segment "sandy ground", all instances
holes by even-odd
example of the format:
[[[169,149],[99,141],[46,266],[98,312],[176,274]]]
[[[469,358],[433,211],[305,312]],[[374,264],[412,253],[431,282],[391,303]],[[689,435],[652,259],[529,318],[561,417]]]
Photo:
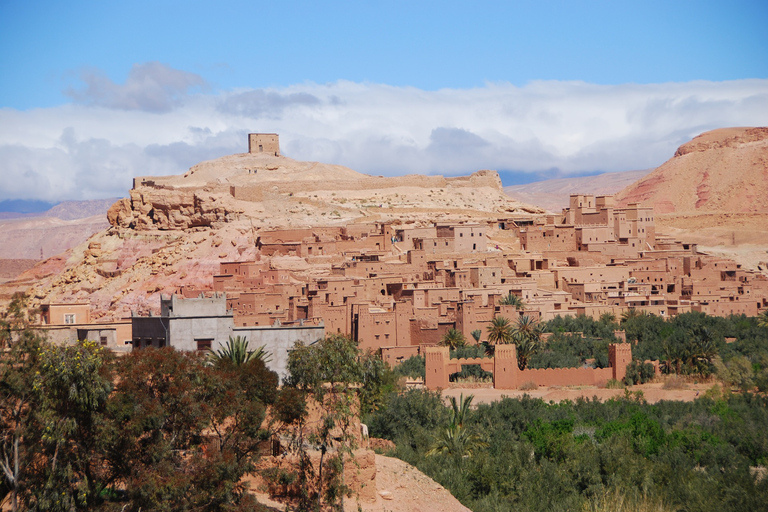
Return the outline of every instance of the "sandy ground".
[[[469,512],[470,510],[453,497],[448,490],[410,465],[398,459],[376,454],[376,469],[377,499],[375,503],[359,503],[361,509],[366,512]],[[284,511],[286,506],[271,499],[264,493],[254,493],[259,502],[273,510]],[[345,511],[353,512],[358,510],[358,502],[354,499],[347,499],[345,503]]]
[[[601,401],[624,396],[626,389],[608,389],[591,386],[556,387],[541,387],[537,390],[526,391],[514,390],[497,390],[490,387],[453,387],[443,391],[443,397],[447,405],[449,397],[456,397],[474,395],[474,403],[489,403],[500,400],[505,397],[517,398],[527,395],[534,398],[539,398],[547,402],[559,402],[565,400],[575,400],[579,398],[586,398],[591,399],[595,397]],[[631,392],[641,391],[645,400],[650,403],[654,403],[664,400],[692,401],[712,387],[714,383],[686,383],[684,389],[663,389],[664,382],[655,382],[648,384],[633,386],[626,388]]]

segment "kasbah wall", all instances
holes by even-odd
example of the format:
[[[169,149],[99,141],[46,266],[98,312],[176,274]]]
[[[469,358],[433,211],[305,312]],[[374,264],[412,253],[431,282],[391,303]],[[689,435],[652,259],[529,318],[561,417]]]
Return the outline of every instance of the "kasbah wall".
[[[460,371],[463,365],[480,365],[482,369],[493,373],[494,389],[516,389],[525,383],[533,383],[539,386],[570,386],[585,385],[604,386],[609,379],[622,380],[626,374],[626,368],[632,361],[631,343],[609,344],[609,368],[581,368],[531,369],[519,370],[516,352],[516,344],[496,345],[494,358],[450,359],[448,347],[426,347],[425,353],[426,363],[426,372],[425,385],[429,390],[445,389],[449,387],[449,375]]]

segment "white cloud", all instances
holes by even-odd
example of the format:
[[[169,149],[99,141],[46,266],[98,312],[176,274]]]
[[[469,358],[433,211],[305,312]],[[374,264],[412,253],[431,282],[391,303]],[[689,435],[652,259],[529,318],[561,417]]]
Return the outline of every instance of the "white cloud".
[[[247,132],[279,132],[283,153],[292,158],[342,164],[362,172],[379,175],[414,173],[464,174],[483,168],[564,175],[594,171],[616,171],[656,167],[672,156],[676,147],[705,130],[728,126],[760,126],[768,120],[768,80],[751,80],[607,86],[575,82],[541,81],[518,87],[504,83],[491,83],[479,89],[431,91],[367,83],[300,84],[285,88],[189,93],[204,82],[198,76],[154,65],[149,71],[137,65],[124,85],[107,83],[105,94],[90,81],[84,94],[88,102],[24,111],[0,108],[0,198],[33,198],[51,200],[107,197],[126,194],[134,176],[181,173],[199,161],[245,150]]]
[[[78,103],[102,106],[110,108],[151,112],[168,112],[191,90],[208,87],[206,81],[196,74],[174,69],[159,62],[150,62],[133,65],[124,85],[116,84],[99,70],[89,69],[83,70],[80,77],[86,87],[81,89],[69,88],[65,93]]]

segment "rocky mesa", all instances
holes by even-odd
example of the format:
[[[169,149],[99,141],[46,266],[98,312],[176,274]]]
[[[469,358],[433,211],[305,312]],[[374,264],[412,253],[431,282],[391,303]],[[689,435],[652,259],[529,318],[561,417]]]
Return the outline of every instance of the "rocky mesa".
[[[129,198],[116,202],[109,211],[108,218],[112,226],[137,230],[167,230],[217,226],[247,218],[261,226],[284,227],[349,222],[359,218],[398,219],[418,219],[427,209],[434,209],[451,218],[466,218],[508,212],[542,213],[541,209],[512,200],[504,194],[498,172],[483,170],[466,177],[453,177],[414,175],[395,177],[369,176],[342,166],[298,161],[282,156],[246,153],[228,156],[198,164],[181,176],[136,178]]]

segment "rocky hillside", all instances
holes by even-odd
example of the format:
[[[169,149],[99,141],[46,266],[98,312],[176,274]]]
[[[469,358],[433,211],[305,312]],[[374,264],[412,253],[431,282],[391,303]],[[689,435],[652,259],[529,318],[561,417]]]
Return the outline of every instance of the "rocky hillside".
[[[201,163],[179,176],[137,178],[129,198],[117,201],[108,212],[110,226],[68,252],[40,263],[0,290],[0,295],[7,298],[14,290],[29,289],[36,303],[76,300],[90,302],[94,308],[92,318],[120,318],[134,311],[142,313],[159,309],[159,293],[171,294],[181,286],[209,288],[221,261],[243,261],[256,259],[255,243],[259,230],[280,227],[302,227],[378,221],[401,223],[480,221],[516,214],[538,214],[544,211],[513,200],[503,192],[498,174],[494,171],[479,171],[467,177],[450,178],[417,175],[388,178],[364,175],[343,167],[263,155],[239,154]],[[301,258],[284,257],[271,260],[272,267],[289,269],[297,273],[330,273],[331,260],[310,266]]]
[[[621,204],[636,202],[653,205],[658,214],[684,212],[753,213],[768,212],[768,128],[726,128],[703,133],[684,145],[680,146],[672,158],[642,179],[622,190],[616,197]]]
[[[652,205],[656,211],[657,232],[699,244],[699,250],[733,259],[748,268],[765,271],[768,265],[768,172],[768,128],[725,128],[704,133],[678,148],[674,156],[651,173],[623,190],[616,197],[621,204],[636,202]]]

